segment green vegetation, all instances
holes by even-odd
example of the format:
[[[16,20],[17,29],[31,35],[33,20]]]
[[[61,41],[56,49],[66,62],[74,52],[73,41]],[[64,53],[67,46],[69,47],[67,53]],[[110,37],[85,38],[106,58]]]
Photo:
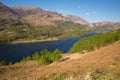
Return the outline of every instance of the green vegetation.
[[[0,60],[0,66],[2,66],[6,65],[6,62],[2,60],[1,62]]]
[[[55,61],[59,61],[59,60],[61,57],[62,52],[57,49],[55,50],[54,51],[52,55],[52,60]]]
[[[8,64],[8,65],[12,65],[13,64],[11,60]]]
[[[74,46],[68,51],[73,53],[75,52],[78,52],[83,53],[87,51],[91,51],[97,48],[99,48],[103,46],[105,46],[114,42],[118,40],[120,40],[120,30],[116,30],[116,31],[109,32],[104,34],[97,34],[93,36],[85,38],[82,39],[75,43]]]
[[[55,61],[59,61],[60,60],[62,56],[62,52],[61,51],[57,49],[52,52],[51,52],[46,49],[44,49],[39,52],[41,53],[36,52],[31,56],[22,57],[24,58],[20,61],[23,62],[33,60],[39,61],[41,65],[42,64],[47,64],[51,63]],[[12,65],[13,63],[10,61],[7,65],[6,62],[2,60],[1,62],[0,60],[0,66],[8,65]]]
[[[0,42],[3,43],[9,42],[19,39],[26,37],[26,35],[27,31],[25,30],[29,29],[29,25],[28,24],[24,24],[20,21],[11,19],[0,19]]]
[[[80,36],[84,34],[91,32],[83,29],[87,28],[86,27],[85,25],[81,25],[76,23],[70,22],[56,21],[55,24],[57,25],[53,26],[44,26],[38,25],[40,26],[34,26],[24,23],[23,23],[20,21],[10,20],[0,19],[0,43],[6,43],[19,40],[24,41],[38,40],[42,40],[50,38],[52,39],[55,38],[73,37]]]
[[[40,56],[38,52],[35,52],[32,56],[32,60],[39,60]]]
[[[80,30],[76,30],[74,31],[66,32],[65,31],[64,36],[69,37],[78,37],[85,34],[88,34],[94,31],[89,30],[85,31]]]
[[[87,26],[86,25],[82,25],[77,23],[75,23],[68,21],[62,22],[64,21],[57,21],[55,22],[58,26],[58,27],[62,29],[62,36],[65,37],[75,37],[80,36],[84,34],[86,34],[92,32],[94,31],[89,30],[85,30]]]
[[[43,49],[45,50],[41,50],[40,54],[37,52],[36,52],[31,56],[33,57],[29,56],[23,57],[24,58],[20,61],[22,61],[35,60],[40,61],[41,64],[46,64],[51,63],[55,61],[59,61],[61,57],[62,52],[57,49],[52,52],[47,51],[49,50]]]

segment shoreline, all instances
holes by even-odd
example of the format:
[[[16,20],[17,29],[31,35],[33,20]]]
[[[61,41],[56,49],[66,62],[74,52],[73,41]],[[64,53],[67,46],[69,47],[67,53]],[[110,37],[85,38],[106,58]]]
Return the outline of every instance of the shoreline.
[[[53,38],[49,38],[41,40],[35,40],[37,39],[29,40],[21,40],[23,39],[19,40],[18,40],[6,43],[0,43],[1,44],[20,44],[25,43],[23,44],[27,43],[40,42],[55,41],[65,39],[74,38],[76,37],[66,37],[62,38],[52,37]],[[86,35],[95,34],[93,33],[89,33],[91,34],[86,34],[79,36],[75,36],[78,37],[82,37]]]
[[[27,43],[40,42],[55,41],[60,40],[66,39],[75,38],[77,37],[68,37],[66,38],[51,38],[40,40],[34,40],[36,39],[32,40],[27,40],[29,41],[25,40],[18,40],[11,42],[10,43],[10,44],[14,44]],[[80,37],[82,36],[77,36]],[[4,44],[4,43],[3,42],[3,44]]]
[[[12,44],[16,44],[25,43],[29,43],[38,42],[42,42],[51,41],[55,41],[60,40],[56,38],[55,40],[55,38],[53,39],[49,38],[51,39],[38,40],[33,39],[35,40],[27,40],[29,41],[25,40],[21,40],[10,42]]]
[[[49,39],[37,40],[33,39],[35,40],[18,40],[7,43],[0,43],[1,44],[24,44],[22,43],[26,44],[24,43],[28,44],[27,43],[40,42],[55,41],[59,40],[61,40],[57,38],[53,38],[51,39],[50,37]]]

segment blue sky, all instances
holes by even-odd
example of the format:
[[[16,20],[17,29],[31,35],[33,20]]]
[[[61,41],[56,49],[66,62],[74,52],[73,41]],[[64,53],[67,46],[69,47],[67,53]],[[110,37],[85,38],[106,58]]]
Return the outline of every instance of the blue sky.
[[[0,2],[1,2],[7,5],[8,6],[32,6],[41,8],[46,10],[53,11],[63,14],[70,14],[79,16],[89,22],[96,22],[109,21],[120,22],[120,0],[0,0]]]

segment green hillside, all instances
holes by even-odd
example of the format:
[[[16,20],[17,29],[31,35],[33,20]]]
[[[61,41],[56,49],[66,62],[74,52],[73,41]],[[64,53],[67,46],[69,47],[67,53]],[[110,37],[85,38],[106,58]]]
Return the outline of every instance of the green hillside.
[[[0,43],[4,43],[20,40],[26,41],[37,40],[42,40],[50,38],[57,38],[72,37],[79,36],[89,32],[90,31],[84,30],[85,26],[83,25],[77,24],[72,22],[68,22],[58,21],[56,22],[56,26],[40,26],[42,25],[37,26],[33,26],[23,22],[19,20],[15,21],[15,20],[4,19],[0,19]]]
[[[73,53],[77,52],[84,53],[84,52],[91,51],[97,48],[101,48],[100,47],[108,45],[118,40],[120,40],[120,30],[116,30],[116,31],[109,32],[104,34],[97,34],[93,36],[85,38],[82,39],[75,43],[73,47],[68,51]]]

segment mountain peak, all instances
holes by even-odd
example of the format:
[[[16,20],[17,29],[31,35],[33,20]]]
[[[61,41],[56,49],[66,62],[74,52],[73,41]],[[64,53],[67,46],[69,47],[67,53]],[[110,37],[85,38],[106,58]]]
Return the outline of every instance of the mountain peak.
[[[86,25],[88,24],[88,22],[78,16],[77,16],[66,14],[63,15],[67,21],[72,21],[72,22],[81,24]]]

